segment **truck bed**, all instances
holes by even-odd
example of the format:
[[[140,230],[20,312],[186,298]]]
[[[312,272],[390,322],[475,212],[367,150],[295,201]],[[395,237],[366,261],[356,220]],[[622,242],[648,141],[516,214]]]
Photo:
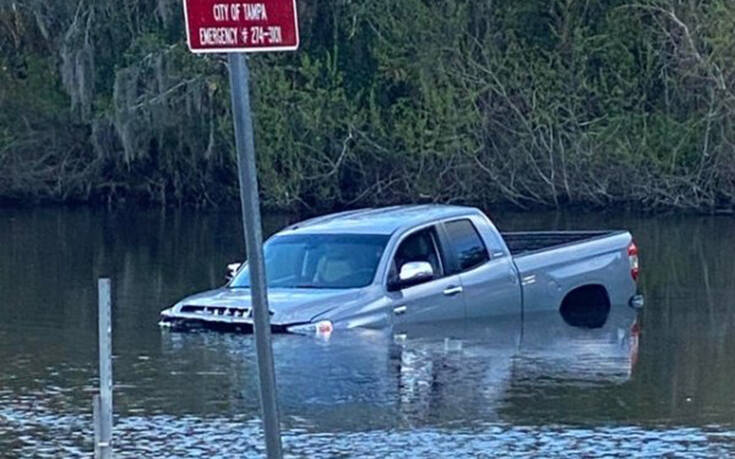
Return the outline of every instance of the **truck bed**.
[[[546,250],[562,246],[603,237],[617,233],[617,231],[564,231],[560,232],[520,232],[500,233],[505,241],[508,248],[513,256],[523,255],[528,253]]]

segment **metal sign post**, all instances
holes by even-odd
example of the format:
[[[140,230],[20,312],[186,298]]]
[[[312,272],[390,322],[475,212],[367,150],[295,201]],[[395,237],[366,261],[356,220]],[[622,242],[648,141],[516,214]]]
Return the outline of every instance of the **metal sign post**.
[[[232,103],[238,163],[238,173],[245,239],[250,277],[253,320],[260,388],[260,397],[267,452],[269,458],[281,458],[282,454],[269,314],[265,269],[262,245],[262,234],[249,85],[249,71],[244,52],[296,50],[299,45],[299,34],[296,4],[294,0],[183,0],[188,44],[191,51],[197,53],[228,53]]]
[[[262,247],[262,235],[253,133],[249,88],[249,71],[245,57],[239,53],[229,53],[228,57],[230,72],[231,92],[235,131],[242,213],[250,279],[251,299],[253,306],[253,317],[262,410],[266,444],[268,457],[275,458],[282,458],[279,420],[278,416],[274,366],[271,341],[270,318],[268,306],[264,261]]]

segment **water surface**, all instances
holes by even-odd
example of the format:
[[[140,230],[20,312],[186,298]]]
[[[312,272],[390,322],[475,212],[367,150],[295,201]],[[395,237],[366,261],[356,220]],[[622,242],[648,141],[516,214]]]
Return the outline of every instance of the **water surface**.
[[[729,217],[636,217],[617,214],[492,214],[501,230],[630,228],[640,246],[646,307],[639,317],[627,307],[616,307],[602,330],[571,328],[555,313],[469,324],[416,328],[404,337],[369,331],[333,335],[329,341],[297,336],[275,336],[274,345],[286,453],[297,456],[330,457],[339,454],[372,457],[499,455],[645,455],[735,456],[735,219]],[[244,258],[238,214],[159,211],[111,211],[80,209],[0,209],[0,456],[86,456],[92,449],[91,399],[97,384],[96,343],[96,278],[110,275],[114,284],[113,330],[116,451],[121,457],[262,455],[252,336],[211,333],[168,333],[157,328],[158,312],[187,294],[221,285],[225,264]],[[266,232],[273,232],[293,219],[287,216],[266,217]]]

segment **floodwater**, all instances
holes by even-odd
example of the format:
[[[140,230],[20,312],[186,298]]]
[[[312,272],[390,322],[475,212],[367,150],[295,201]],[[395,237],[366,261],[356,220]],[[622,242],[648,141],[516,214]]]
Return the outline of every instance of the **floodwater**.
[[[301,336],[275,335],[274,347],[285,452],[291,456],[325,457],[552,456],[735,456],[735,219],[728,217],[635,217],[623,215],[524,214],[496,213],[493,217],[502,230],[629,228],[641,249],[642,289],[648,303],[639,315],[626,306],[614,306],[605,326],[595,331],[568,326],[557,312],[535,316],[410,329],[402,337],[383,332],[339,332],[327,340]],[[172,333],[158,328],[158,312],[187,294],[221,285],[226,264],[244,257],[238,214],[159,211],[112,211],[81,209],[0,209],[0,456],[65,457],[89,455],[92,450],[92,398],[97,384],[96,337],[96,278],[106,275],[114,279],[113,341],[115,393],[114,446],[119,457],[259,456],[263,454],[252,336],[212,332]],[[289,217],[266,217],[267,233],[289,223]]]

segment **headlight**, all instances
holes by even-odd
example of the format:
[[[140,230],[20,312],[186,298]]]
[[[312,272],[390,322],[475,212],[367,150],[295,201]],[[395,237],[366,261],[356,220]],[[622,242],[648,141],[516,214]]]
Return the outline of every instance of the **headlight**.
[[[160,311],[160,317],[161,319],[158,324],[160,327],[167,328],[171,328],[173,325],[173,307]]]
[[[328,337],[332,333],[334,328],[332,322],[328,320],[324,320],[318,322],[307,324],[292,326],[287,328],[287,332],[291,333],[307,335],[315,335],[324,337]]]

